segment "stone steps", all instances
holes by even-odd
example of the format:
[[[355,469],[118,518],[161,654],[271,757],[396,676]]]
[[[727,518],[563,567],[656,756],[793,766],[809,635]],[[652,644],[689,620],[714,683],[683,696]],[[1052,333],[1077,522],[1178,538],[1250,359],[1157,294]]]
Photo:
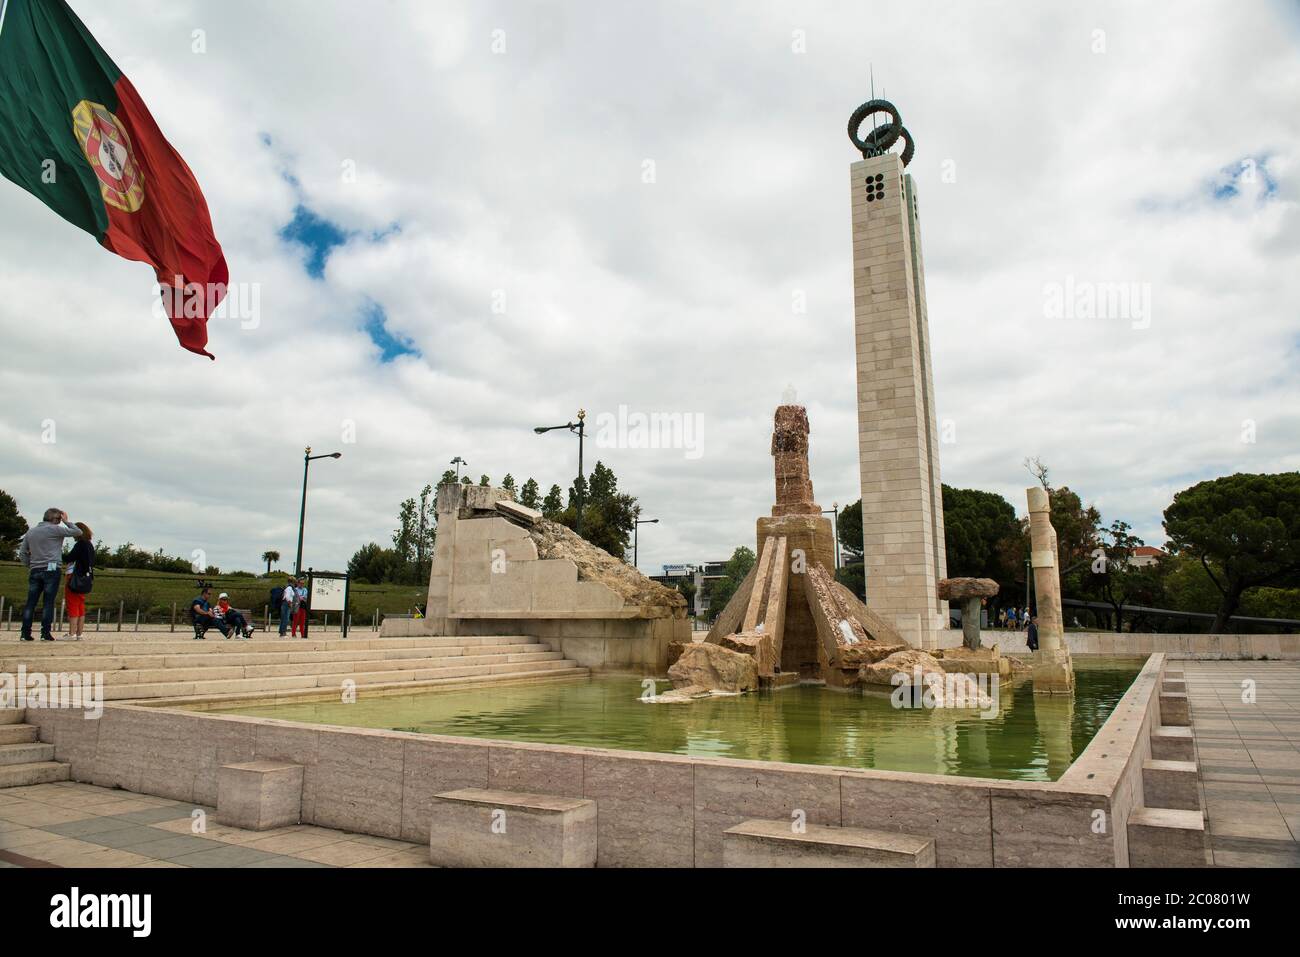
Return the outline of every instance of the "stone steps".
[[[28,743],[0,745],[0,766],[9,766],[28,763],[53,761],[54,755],[54,745],[39,743]]]
[[[0,746],[6,745],[34,743],[38,741],[39,732],[37,726],[22,723],[0,726]]]
[[[24,723],[25,718],[25,709],[8,707],[9,708],[0,708],[0,726]]]
[[[564,659],[562,653],[549,651],[543,646],[501,646],[527,649],[498,654],[381,659],[367,658],[345,661],[311,661],[296,663],[231,665],[215,662],[199,667],[179,667],[152,669],[108,671],[103,674],[106,686],[168,682],[223,680],[251,678],[362,673],[487,665],[505,663],[521,663]]]
[[[433,667],[365,672],[348,671],[317,674],[219,680],[163,681],[148,683],[104,685],[104,700],[127,700],[254,693],[341,687],[344,680],[351,680],[359,687],[400,684],[449,678],[476,676],[505,676],[536,672],[565,672],[579,669],[576,663],[558,656],[549,660],[516,662],[504,660],[500,663],[444,667]]]
[[[306,641],[273,637],[224,640],[215,635],[204,641],[178,635],[170,638],[19,644],[0,642],[0,672],[16,673],[19,665],[31,672],[102,673],[104,700],[113,701],[272,696],[279,697],[338,689],[350,680],[358,687],[375,688],[474,679],[514,679],[585,675],[589,673],[535,637],[518,635],[444,636],[415,638]],[[16,739],[0,743],[26,743]]]
[[[236,648],[241,653],[315,652],[388,649],[420,649],[453,646],[536,643],[539,639],[524,635],[440,636],[413,638],[389,638],[309,640],[272,637],[224,640],[215,632],[205,641],[196,641],[188,631],[184,634],[178,632],[170,637],[106,640],[86,639],[82,641],[28,642],[0,640],[0,660],[31,660],[35,658],[70,656],[178,654],[222,654]]]
[[[37,762],[4,766],[0,766],[0,788],[19,787],[70,780],[70,768],[69,764],[50,761]]]
[[[515,643],[437,645],[429,648],[413,647],[378,649],[351,649],[344,651],[287,651],[242,653],[244,642],[223,652],[201,655],[158,654],[154,655],[122,655],[110,654],[62,657],[48,663],[49,670],[70,671],[141,671],[180,668],[237,667],[315,663],[390,660],[409,660],[413,658],[438,658],[493,654],[515,654],[549,650],[549,644],[519,638]],[[20,662],[32,670],[35,663],[30,659],[0,659],[0,672],[15,673]]]
[[[449,687],[508,684],[512,685],[582,679],[591,676],[588,668],[571,663],[574,667],[556,670],[438,678],[394,683],[378,683],[358,686],[369,692],[402,692],[412,694]],[[229,693],[204,695],[204,701],[212,704],[241,703],[253,701],[274,701],[278,703],[300,699],[314,700],[332,692],[316,687],[266,693]],[[166,698],[150,700],[153,705],[166,706],[182,703],[191,696],[184,696],[174,701]]]

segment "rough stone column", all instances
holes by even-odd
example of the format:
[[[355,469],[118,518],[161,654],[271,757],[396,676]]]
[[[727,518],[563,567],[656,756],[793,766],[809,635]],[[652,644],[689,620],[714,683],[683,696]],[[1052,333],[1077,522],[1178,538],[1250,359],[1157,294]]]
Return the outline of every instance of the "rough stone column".
[[[1050,501],[1047,493],[1042,487],[1027,488],[1031,544],[1031,563],[1033,567],[1039,647],[1034,659],[1033,680],[1035,693],[1073,693],[1074,677],[1070,655],[1065,643],[1060,590],[1059,567],[1056,533],[1050,522]]]
[[[809,426],[805,406],[784,403],[776,409],[771,445],[775,482],[775,499],[771,517],[760,517],[757,522],[757,554],[761,556],[768,538],[785,538],[787,542],[786,560],[788,565],[780,665],[783,672],[815,677],[819,672],[819,643],[815,623],[805,597],[803,575],[808,566],[819,563],[834,577],[834,538],[831,520],[822,515],[820,505],[815,501],[809,470]]]

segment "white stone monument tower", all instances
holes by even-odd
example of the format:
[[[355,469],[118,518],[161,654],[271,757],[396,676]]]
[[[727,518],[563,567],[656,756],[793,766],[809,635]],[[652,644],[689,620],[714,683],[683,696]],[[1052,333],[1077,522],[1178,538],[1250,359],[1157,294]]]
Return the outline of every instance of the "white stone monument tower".
[[[857,109],[849,121],[849,136],[864,157],[850,166],[859,441],[867,605],[890,622],[913,647],[935,647],[939,631],[948,628],[946,603],[937,597],[936,584],[947,577],[934,393],[915,182],[904,172],[915,148],[894,104],[875,98]],[[859,136],[859,130],[881,114],[886,117]],[[900,154],[889,151],[900,140],[905,146]]]

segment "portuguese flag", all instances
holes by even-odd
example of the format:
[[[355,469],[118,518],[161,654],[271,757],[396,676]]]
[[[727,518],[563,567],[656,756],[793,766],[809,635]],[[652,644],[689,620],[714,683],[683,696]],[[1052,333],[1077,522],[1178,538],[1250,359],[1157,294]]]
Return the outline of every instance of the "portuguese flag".
[[[163,304],[182,347],[212,359],[206,350],[208,317],[225,295],[229,273],[199,185],[183,159],[168,143],[137,92],[63,0],[0,0],[0,172],[121,257],[152,264],[162,291]]]

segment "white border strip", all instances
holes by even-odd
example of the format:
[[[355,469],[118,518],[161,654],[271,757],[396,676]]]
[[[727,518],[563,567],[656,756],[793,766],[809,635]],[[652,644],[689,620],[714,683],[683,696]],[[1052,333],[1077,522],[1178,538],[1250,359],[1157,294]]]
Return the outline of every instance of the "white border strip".
[[[5,16],[7,10],[8,0],[0,0],[0,33],[2,33]]]

